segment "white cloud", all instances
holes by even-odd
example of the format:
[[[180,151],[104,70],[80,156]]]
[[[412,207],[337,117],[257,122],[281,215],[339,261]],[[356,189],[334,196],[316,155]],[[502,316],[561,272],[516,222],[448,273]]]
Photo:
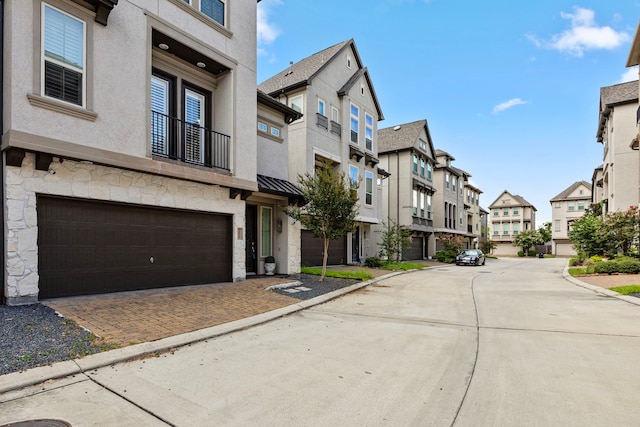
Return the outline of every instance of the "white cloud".
[[[637,65],[636,67],[632,67],[625,71],[622,75],[619,83],[623,83],[631,81],[638,80],[639,76],[639,71]]]
[[[576,56],[581,57],[585,51],[590,50],[602,49],[606,50],[613,49],[619,46],[630,38],[629,34],[622,32],[618,32],[608,26],[597,26],[595,20],[595,12],[590,9],[575,7],[573,13],[561,12],[561,18],[571,21],[571,28],[553,36],[547,41],[538,39],[535,35],[527,34],[526,37],[537,47],[542,47],[556,50]]]
[[[281,32],[274,23],[269,21],[269,17],[272,7],[282,5],[282,0],[264,0],[257,4],[257,41],[259,48],[259,52],[263,52],[264,50],[262,46],[272,44]]]
[[[521,105],[528,104],[528,102],[523,100],[519,98],[515,98],[508,101],[499,104],[494,107],[492,113],[496,114],[516,106]]]

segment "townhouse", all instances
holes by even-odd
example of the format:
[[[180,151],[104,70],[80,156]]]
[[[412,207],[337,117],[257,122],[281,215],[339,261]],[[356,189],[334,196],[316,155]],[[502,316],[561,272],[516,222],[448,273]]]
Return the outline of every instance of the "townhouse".
[[[596,139],[603,146],[603,163],[594,169],[592,180],[592,202],[603,204],[603,213],[621,211],[625,211],[631,206],[637,205],[640,199],[638,194],[640,158],[637,151],[638,146],[637,129],[638,95],[639,85],[638,80],[600,88],[599,116]]]
[[[157,0],[88,0],[32,0],[0,3],[4,7],[3,68],[3,242],[5,246],[2,297],[7,304],[23,304],[50,297],[239,280],[245,279],[251,249],[245,247],[248,199],[256,206],[256,241],[261,255],[281,252],[280,264],[287,270],[297,255],[285,251],[289,237],[278,239],[281,220],[283,232],[291,228],[277,209],[279,203],[296,202],[295,189],[289,188],[274,194],[275,181],[259,184],[258,174],[282,180],[289,178],[272,169],[258,169],[256,74],[256,2]],[[300,118],[289,110],[275,108],[266,101],[259,116],[283,130],[286,117]],[[260,188],[267,190],[272,199],[257,197]],[[261,207],[272,206],[271,216]]]
[[[328,264],[358,263],[369,257],[377,254],[378,249],[372,234],[374,225],[381,223],[381,181],[387,173],[378,167],[378,122],[384,119],[368,70],[363,64],[354,40],[350,39],[324,49],[295,63],[258,85],[258,89],[304,115],[291,123],[288,130],[289,146],[289,181],[297,183],[298,177],[313,173],[319,162],[329,162],[335,169],[359,184],[359,201],[356,231],[330,243]],[[306,265],[322,265],[323,250],[322,241],[307,230],[301,230],[301,264]]]
[[[391,221],[412,231],[410,248],[402,254],[404,260],[420,260],[433,256],[435,247],[434,230],[434,213],[433,196],[436,191],[434,184],[434,172],[436,165],[436,155],[426,119],[378,130],[378,137],[380,166],[391,175],[382,182],[382,214],[385,222]],[[382,227],[378,227],[378,231],[382,231]]]
[[[511,256],[516,255],[522,249],[513,245],[516,236],[521,232],[528,231],[536,229],[535,216],[537,209],[530,203],[522,197],[511,193],[506,190],[489,206],[491,217],[491,240],[497,245],[493,253],[498,256],[504,255]]]
[[[578,181],[568,187],[550,200],[552,211],[552,253],[558,256],[571,256],[576,254],[572,244],[569,238],[569,233],[574,222],[584,215],[586,209],[590,206],[592,198],[592,189],[591,184],[584,181]]]
[[[628,67],[636,66],[640,65],[640,21],[636,30],[626,65]],[[636,111],[635,125],[636,129],[636,135],[632,144],[632,148],[638,151],[640,156],[640,151],[638,141],[640,141],[640,127],[638,126],[640,123],[640,106]],[[640,204],[640,184],[638,188],[637,204]],[[637,169],[634,171],[629,171],[631,174],[638,173]],[[638,80],[639,92],[640,90],[640,80]],[[640,177],[639,179],[639,185],[640,183]]]

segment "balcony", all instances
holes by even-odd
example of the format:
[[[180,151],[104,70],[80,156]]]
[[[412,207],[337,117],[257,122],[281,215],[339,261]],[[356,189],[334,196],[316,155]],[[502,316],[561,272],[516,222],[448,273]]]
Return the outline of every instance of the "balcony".
[[[415,216],[413,216],[412,219],[412,223],[415,225],[430,227],[433,227],[433,220]]]
[[[230,136],[203,127],[198,124],[192,123],[160,113],[152,110],[151,127],[151,140],[152,154],[158,156],[194,165],[230,171],[229,162]]]

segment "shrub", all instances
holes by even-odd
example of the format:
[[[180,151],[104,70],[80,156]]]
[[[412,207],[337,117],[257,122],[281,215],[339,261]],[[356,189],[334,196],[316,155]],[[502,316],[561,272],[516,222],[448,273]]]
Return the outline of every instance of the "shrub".
[[[433,258],[441,262],[448,263],[453,263],[458,252],[454,250],[441,250],[443,251],[438,251],[434,254]]]
[[[522,251],[518,251],[517,255],[519,256],[517,257],[524,257],[524,252]]]
[[[569,259],[569,266],[572,267],[577,266],[582,264],[582,263],[579,257],[575,256]]]
[[[536,250],[531,250],[531,248],[528,252],[528,256],[530,257],[534,257],[538,255],[537,254]]]
[[[594,272],[596,273],[607,274],[618,272],[618,262],[616,261],[609,261],[605,262],[601,262],[596,264],[594,268]]]
[[[632,274],[636,274],[640,272],[640,261],[633,259],[623,259],[625,260],[615,261],[618,265],[618,272],[623,273]]]
[[[378,256],[374,256],[366,259],[364,264],[368,267],[371,268],[377,268],[381,267],[383,263],[382,262],[381,258],[377,257]]]
[[[596,263],[599,262],[601,262],[603,260],[601,256],[595,255],[588,258],[592,261]]]

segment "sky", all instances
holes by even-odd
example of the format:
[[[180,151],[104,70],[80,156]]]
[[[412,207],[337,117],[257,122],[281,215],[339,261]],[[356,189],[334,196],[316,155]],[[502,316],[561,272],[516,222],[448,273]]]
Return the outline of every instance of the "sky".
[[[552,218],[550,200],[575,182],[583,180],[590,183],[594,169],[603,162],[603,146],[596,141],[600,88],[638,79],[638,68],[625,66],[640,17],[640,0],[488,0],[325,0],[320,2],[295,0],[262,0],[258,5],[258,48],[257,83],[262,82],[295,62],[337,43],[353,38],[363,63],[368,70],[384,116],[378,124],[379,130],[426,118],[435,148],[446,151],[456,159],[452,165],[471,174],[470,182],[483,191],[479,204],[486,209],[506,190],[524,198],[536,207],[536,229]]]

